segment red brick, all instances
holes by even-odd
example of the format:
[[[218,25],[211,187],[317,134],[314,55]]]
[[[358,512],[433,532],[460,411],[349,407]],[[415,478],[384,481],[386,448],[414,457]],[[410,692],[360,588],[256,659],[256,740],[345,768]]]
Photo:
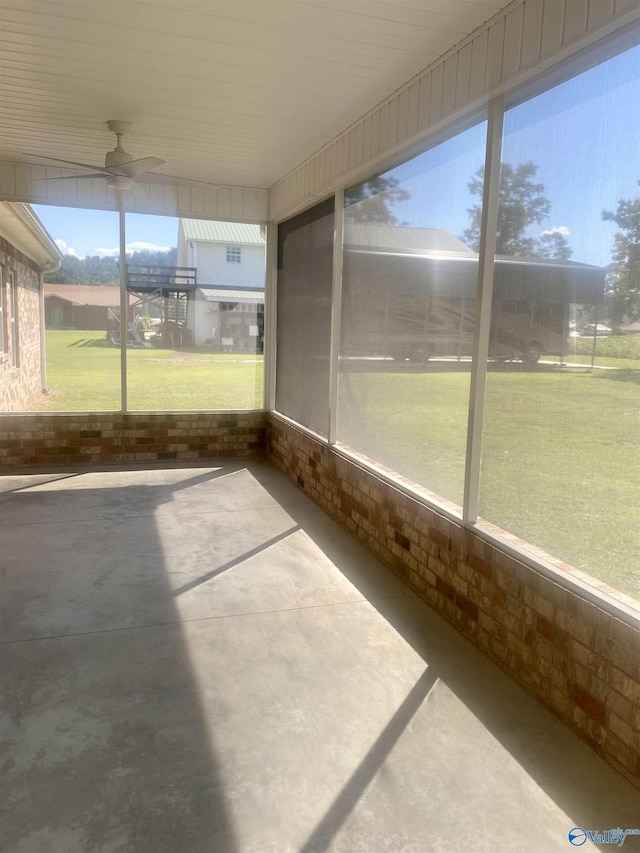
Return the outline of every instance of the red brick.
[[[574,682],[569,682],[569,689],[568,691],[570,700],[587,714],[591,718],[604,725],[605,723],[605,707],[603,703],[594,697],[582,687]]]

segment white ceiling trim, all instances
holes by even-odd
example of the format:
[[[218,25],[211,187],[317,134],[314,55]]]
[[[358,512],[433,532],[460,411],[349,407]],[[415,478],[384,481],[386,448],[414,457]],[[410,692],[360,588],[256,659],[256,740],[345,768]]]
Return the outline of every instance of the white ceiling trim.
[[[430,67],[418,75],[277,183],[270,192],[270,219],[276,221],[289,217],[335,191],[391,166],[424,148],[426,140],[485,106],[490,99],[515,87],[594,42],[640,19],[640,4],[631,0],[515,0],[510,5]]]
[[[104,124],[109,118],[129,121],[134,125],[124,144],[134,157],[156,156],[166,161],[156,172],[226,187],[249,187],[255,195],[275,184],[343,130],[506,6],[507,0],[335,0],[73,0],[0,0],[0,162],[33,163],[32,154],[100,164],[114,142]],[[206,205],[188,200],[180,210],[185,214],[226,216],[228,209],[206,194]],[[102,204],[105,195],[93,187],[77,188],[64,196],[63,203]],[[16,180],[22,192],[13,196],[46,203],[30,172],[22,169]],[[267,215],[260,195],[253,218]],[[168,198],[153,202],[162,211],[171,204]],[[4,194],[12,181],[6,176],[0,192]],[[174,179],[168,178],[169,194],[176,192]],[[129,209],[141,209],[139,204],[128,202]]]

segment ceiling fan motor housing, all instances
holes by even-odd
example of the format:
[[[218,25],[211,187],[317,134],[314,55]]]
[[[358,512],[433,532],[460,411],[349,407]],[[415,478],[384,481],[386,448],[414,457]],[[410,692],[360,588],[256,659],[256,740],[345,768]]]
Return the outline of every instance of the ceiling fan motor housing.
[[[105,159],[105,168],[117,167],[125,163],[129,163],[133,157],[120,146],[120,140],[118,137],[118,144],[114,150],[107,152]]]
[[[107,178],[107,184],[110,189],[117,190],[128,190],[132,188],[134,182],[133,179],[127,176],[114,175]]]
[[[109,120],[106,123],[110,131],[116,134],[117,141],[116,148],[112,151],[106,153],[105,160],[105,168],[116,167],[132,160],[132,156],[121,147],[121,136],[130,130],[131,126],[130,122],[115,120]]]

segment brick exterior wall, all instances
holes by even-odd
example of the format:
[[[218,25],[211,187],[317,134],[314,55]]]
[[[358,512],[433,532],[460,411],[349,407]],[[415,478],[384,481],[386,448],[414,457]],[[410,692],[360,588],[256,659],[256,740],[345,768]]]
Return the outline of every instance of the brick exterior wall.
[[[0,415],[0,473],[17,466],[72,465],[96,463],[109,464],[235,457],[262,457],[264,453],[266,416],[263,412],[237,413],[195,413],[129,414],[110,413],[33,415]]]
[[[0,265],[2,269],[2,294],[4,310],[4,352],[0,352],[0,411],[28,411],[39,398],[42,390],[40,339],[39,272],[36,264],[17,250],[4,238],[0,237]],[[11,312],[11,291],[8,274],[12,272],[15,277],[18,297],[17,318],[19,341],[19,367],[13,367],[11,353],[14,347],[9,319]]]
[[[415,592],[621,772],[640,787],[640,631],[525,564],[478,535],[407,494],[276,415],[269,415],[267,430],[267,459],[358,539]]]

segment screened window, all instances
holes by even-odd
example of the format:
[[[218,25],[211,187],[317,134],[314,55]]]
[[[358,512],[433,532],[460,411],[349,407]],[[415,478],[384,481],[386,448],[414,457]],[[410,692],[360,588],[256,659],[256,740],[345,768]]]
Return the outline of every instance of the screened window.
[[[18,302],[18,291],[17,282],[14,272],[8,272],[8,281],[10,293],[10,321],[11,363],[12,367],[17,368],[20,364],[20,334],[18,316],[19,311]]]
[[[640,136],[640,113],[628,107],[640,100],[640,48],[635,48],[507,111],[505,115],[490,349],[480,487],[480,515],[552,556],[620,590],[640,599],[638,503],[640,498],[638,467],[640,460],[640,337],[632,332],[640,317],[640,198],[637,141]]]
[[[5,335],[5,287],[3,274],[3,270],[0,266],[0,353],[6,352]]]
[[[265,255],[264,244],[245,246],[242,266],[228,270],[227,262],[240,263],[241,247],[227,246],[208,222],[128,213],[125,220],[127,231],[148,244],[177,246],[158,254],[153,268],[146,267],[144,256],[131,255],[128,260],[130,302],[129,333],[132,339],[127,352],[127,391],[129,407],[139,410],[188,410],[192,409],[239,410],[260,408],[263,402],[263,322]],[[203,243],[197,253],[193,253],[188,234],[206,233],[211,240]],[[237,231],[237,223],[228,222],[219,227]],[[254,229],[257,237],[260,228],[256,226],[239,226]]]
[[[484,155],[486,128],[484,123],[471,128],[392,171],[350,188],[345,194],[345,213],[337,437],[340,443],[458,505],[462,504],[466,435],[478,265],[478,252],[463,237],[466,213],[472,199],[468,185]]]
[[[328,432],[329,378],[334,221],[334,200],[330,199],[278,227],[277,334],[276,409],[323,436]]]

